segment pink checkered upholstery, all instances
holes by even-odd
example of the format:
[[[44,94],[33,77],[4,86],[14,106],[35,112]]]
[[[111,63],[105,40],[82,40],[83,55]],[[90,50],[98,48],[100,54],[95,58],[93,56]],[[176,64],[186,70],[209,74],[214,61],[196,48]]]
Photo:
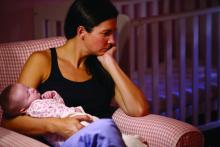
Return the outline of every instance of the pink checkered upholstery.
[[[50,147],[36,140],[31,138],[15,132],[4,128],[0,127],[0,147]]]
[[[121,131],[126,134],[136,134],[140,136],[150,147],[172,147],[176,146],[180,147],[184,146],[191,147],[202,147],[204,143],[203,136],[200,131],[191,125],[177,120],[166,117],[151,114],[147,116],[143,117],[130,117],[124,114],[122,110],[118,109],[113,115],[114,120]],[[29,55],[34,51],[40,50],[47,49],[51,47],[56,47],[62,45],[65,41],[65,37],[54,37],[54,38],[26,41],[0,44],[0,63],[1,67],[0,74],[0,93],[4,87],[11,83],[15,82],[25,61],[26,61]],[[2,132],[0,129],[0,142],[2,142]],[[20,138],[12,137],[16,140]],[[1,115],[1,109],[0,111],[0,117]]]
[[[1,92],[3,88],[11,83],[14,83],[18,77],[22,67],[25,62],[31,53],[34,51],[47,49],[51,47],[56,47],[61,45],[64,44],[65,40],[65,38],[63,37],[56,37],[47,39],[33,40],[20,42],[6,43],[0,44],[0,66],[1,64],[0,77],[1,80],[0,85],[0,92]]]
[[[203,140],[203,136],[201,132],[196,128],[189,124],[170,118],[158,115],[151,114],[143,117],[132,117],[128,116],[120,109],[119,109],[113,114],[113,118],[115,122],[123,134],[135,134],[141,136],[142,139],[151,147],[202,147],[204,143]]]

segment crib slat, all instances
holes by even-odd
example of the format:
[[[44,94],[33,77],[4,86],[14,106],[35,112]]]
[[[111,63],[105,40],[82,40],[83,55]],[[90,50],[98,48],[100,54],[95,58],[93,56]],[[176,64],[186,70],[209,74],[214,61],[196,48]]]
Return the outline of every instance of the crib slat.
[[[62,34],[63,27],[62,26],[62,22],[60,21],[56,21],[56,36],[61,36]]]
[[[164,21],[165,37],[164,35],[165,41],[165,56],[166,62],[165,60],[166,66],[166,78],[165,76],[166,90],[167,106],[167,114],[169,117],[173,117],[173,106],[172,89],[172,59],[172,47],[173,49],[172,43],[173,45],[172,38],[172,21],[170,20],[165,22]]]
[[[135,70],[135,56],[134,58],[135,52],[134,53],[135,46],[134,37],[133,33],[134,35],[134,28],[132,27],[129,32],[130,32],[129,39],[129,65],[130,63],[129,68],[129,72],[131,79],[134,79],[135,72],[134,74]]]
[[[218,106],[220,106],[220,58],[218,58],[218,62],[217,66],[218,68],[217,73],[218,77],[217,81],[218,80],[217,84],[218,88]],[[218,13],[218,18],[217,16],[218,21],[217,19],[218,23],[217,22],[218,26],[218,29],[217,27],[218,32],[218,36],[217,34],[218,39],[217,44],[218,42],[217,47],[218,53],[218,57],[220,57],[220,13]],[[220,107],[218,107],[218,121],[220,118]]]
[[[200,9],[201,8],[206,8],[207,6],[207,1],[205,0],[199,0]]]
[[[36,15],[34,18],[34,25],[35,23],[34,27],[35,31],[34,29],[34,38],[38,39],[41,38],[46,37],[44,36],[45,30],[45,23],[43,17],[39,16],[41,15]]]
[[[152,64],[153,62],[152,69],[152,83],[153,103],[153,113],[158,114],[159,114],[159,101],[160,103],[159,96],[159,65],[159,34],[159,23],[153,23],[152,26],[152,30],[151,34],[152,38]]]
[[[163,14],[169,14],[170,12],[170,7],[171,3],[170,5],[170,0],[166,0],[164,1],[163,10]]]
[[[56,21],[54,20],[48,20],[48,36],[52,37],[50,36],[56,36]]]
[[[159,55],[159,23],[155,22],[157,23],[152,23],[152,35],[151,33],[152,39],[152,64],[153,62],[152,69],[152,90],[153,108],[153,113],[158,114],[159,114],[160,107],[159,102],[160,104],[159,89]],[[152,0],[152,16],[157,16],[159,12],[158,5],[158,0],[154,0],[153,2]]]
[[[146,60],[147,62],[146,57],[147,56],[146,49],[147,48],[146,45],[147,41],[146,36],[147,32],[147,28],[146,24],[142,24],[141,26],[136,29],[138,29],[137,31],[138,35],[137,39],[138,43],[137,47],[138,55],[137,59],[138,79],[140,88],[141,88],[145,95],[146,95],[146,87],[145,74],[145,70],[147,66],[145,65],[147,65]],[[146,6],[144,1],[140,7],[141,11],[140,15],[141,17],[145,17],[146,12],[142,10],[147,10],[146,9]]]
[[[181,12],[181,0],[175,0],[174,3],[174,11],[177,13]]]
[[[152,0],[152,14],[153,16],[157,16],[159,13],[159,11],[158,0],[154,0],[153,2]]]
[[[198,65],[199,67],[198,61],[198,57],[199,45],[198,47],[199,39],[199,18],[198,16],[194,16],[193,19],[193,46],[192,55],[193,65],[192,69],[193,75],[192,80],[193,82],[192,89],[193,95],[192,93],[193,105],[193,124],[196,125],[198,124],[198,93],[198,75],[199,77],[198,70],[199,70]]]
[[[219,5],[219,0],[211,0],[211,5],[214,7]]]
[[[218,92],[218,107],[219,105],[218,110],[218,120],[220,120],[220,57],[219,59],[220,55],[220,13],[218,13],[217,18],[218,24],[217,22],[218,26],[218,29],[217,27],[218,32],[217,35],[218,33],[217,38],[218,38],[217,45],[218,55],[218,59],[217,68],[218,66],[217,70],[218,80],[217,78],[218,82],[217,80]]]
[[[186,79],[186,20],[184,19],[180,19],[179,22],[179,30],[180,28],[179,35],[179,50],[180,50],[179,54],[180,70],[180,112],[181,114],[180,119],[183,121],[185,121],[186,117],[186,91],[185,93],[186,85],[185,83]]]
[[[129,62],[130,66],[129,69],[129,73],[131,78],[134,79],[135,65],[135,56],[134,58],[135,54],[135,50],[134,52],[135,48],[135,32],[134,28],[136,27],[131,27],[130,31],[129,40]],[[129,7],[129,13],[128,11],[130,18],[132,18],[134,17],[134,9],[133,5],[130,4]]]
[[[212,57],[211,59],[212,47],[212,29],[211,31],[212,23],[212,16],[211,14],[207,14],[206,17],[206,60],[205,67],[206,65],[205,72],[205,81],[206,97],[206,122],[210,122],[211,118],[211,76],[210,78],[211,74],[211,61]]]
[[[147,17],[147,3],[148,2],[144,1],[140,3],[140,10],[137,11],[140,11],[140,17]]]
[[[141,86],[141,88],[145,95],[146,95],[146,82],[144,77],[145,75],[145,70],[147,67],[147,49],[146,51],[147,47],[147,26],[146,24],[142,24],[142,25],[139,30],[140,36],[141,38],[138,39],[139,42],[137,43],[141,46],[138,47],[139,51],[139,52],[138,56],[142,58],[138,58],[138,71],[139,71],[138,75],[140,75],[140,77],[139,82],[140,80],[142,81]],[[145,1],[141,2],[141,12],[140,17],[145,17],[147,16],[146,11],[147,13],[147,3],[148,2]]]
[[[146,82],[144,77],[145,77],[146,61],[146,41],[142,41],[145,40],[146,40],[146,34],[145,36],[146,32],[145,34],[146,29],[145,25],[140,25],[142,26],[138,27],[137,33],[138,37],[137,38],[138,42],[137,49],[137,64],[138,76],[138,80],[139,86],[145,94],[146,89],[145,82]]]
[[[61,29],[61,35],[64,36],[64,29]],[[64,22],[61,22],[61,28],[64,28]]]
[[[129,5],[128,12],[130,18],[134,18],[135,17],[135,13],[134,6],[131,2],[130,4],[129,2],[128,7]]]

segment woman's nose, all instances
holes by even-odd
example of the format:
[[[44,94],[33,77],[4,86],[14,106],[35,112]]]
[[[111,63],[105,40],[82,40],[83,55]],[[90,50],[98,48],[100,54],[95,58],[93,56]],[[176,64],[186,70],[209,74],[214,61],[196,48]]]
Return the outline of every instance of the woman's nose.
[[[108,44],[112,44],[111,45],[115,46],[116,42],[115,44],[116,40],[115,42],[115,35],[113,34],[111,35],[110,36],[108,42]]]

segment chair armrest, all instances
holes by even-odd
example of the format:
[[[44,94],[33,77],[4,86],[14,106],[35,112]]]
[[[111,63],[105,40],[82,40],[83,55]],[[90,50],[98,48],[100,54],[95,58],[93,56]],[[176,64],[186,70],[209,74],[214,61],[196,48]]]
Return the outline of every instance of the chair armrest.
[[[7,147],[5,146],[10,147],[8,146],[13,147],[32,147],[30,146],[37,147],[49,147],[49,146],[40,142],[36,140],[21,134],[15,132],[4,128],[2,127],[0,127],[0,146],[3,147]]]
[[[172,147],[176,146],[181,147],[179,146],[196,147],[200,147],[204,146],[204,141],[203,134],[195,127],[187,123],[174,119],[158,115],[152,114],[142,117],[131,117],[127,115],[126,115],[120,108],[115,111],[113,115],[113,119],[120,130],[123,134],[139,135],[143,141],[151,147],[157,146],[158,147]]]

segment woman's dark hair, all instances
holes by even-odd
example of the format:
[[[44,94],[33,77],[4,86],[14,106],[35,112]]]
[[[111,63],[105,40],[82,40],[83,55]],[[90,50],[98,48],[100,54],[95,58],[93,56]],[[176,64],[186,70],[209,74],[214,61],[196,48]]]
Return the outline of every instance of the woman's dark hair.
[[[106,20],[111,18],[115,18],[118,16],[118,12],[116,8],[110,0],[75,0],[71,6],[70,7],[67,13],[64,25],[64,33],[66,38],[69,39],[75,37],[77,30],[77,29],[79,26],[83,26],[86,30],[87,32],[91,32],[93,28],[102,22]]]
[[[117,18],[118,14],[118,12],[116,8],[111,1],[112,0],[75,0],[71,6],[70,7],[67,14],[64,25],[64,30],[65,36],[68,40],[76,36],[78,26],[83,26],[86,30],[87,32],[91,32],[94,27],[98,25],[102,22],[109,19],[113,18]],[[109,93],[109,97],[113,97],[115,93],[114,92],[115,85],[113,80],[111,76],[109,74],[103,67],[99,61],[97,60],[96,56],[90,56],[86,59],[85,63],[87,70],[93,77],[95,79],[100,82],[103,86],[105,86]]]

